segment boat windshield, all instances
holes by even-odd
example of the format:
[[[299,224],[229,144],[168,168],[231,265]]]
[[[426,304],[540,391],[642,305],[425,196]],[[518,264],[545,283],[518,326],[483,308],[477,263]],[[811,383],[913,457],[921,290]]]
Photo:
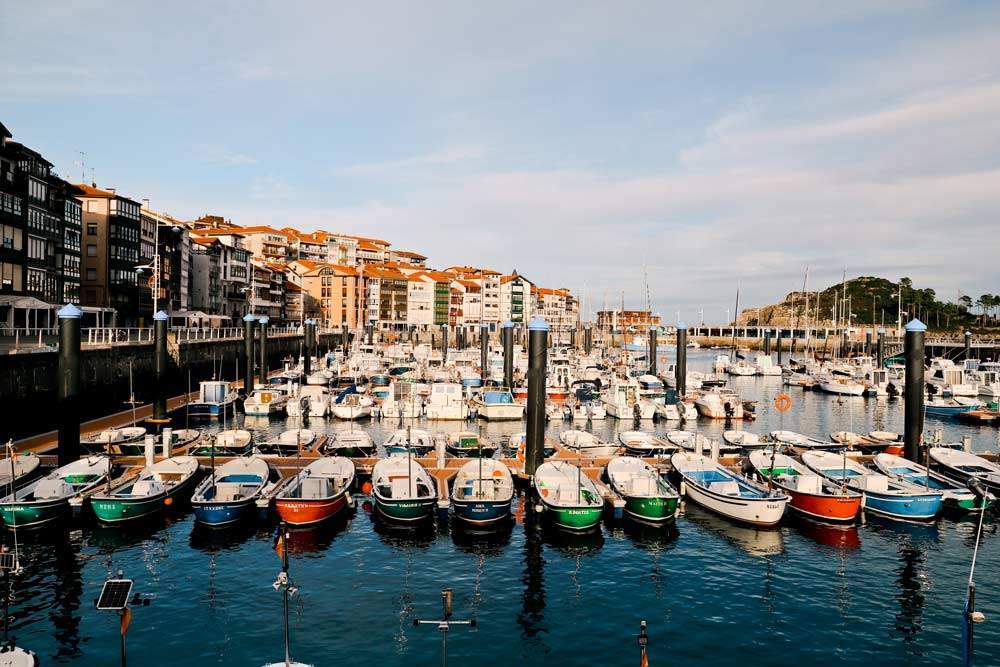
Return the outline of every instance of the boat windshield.
[[[485,392],[483,396],[483,402],[487,404],[509,404],[513,403],[513,396],[508,392],[498,392],[493,391],[489,392]]]

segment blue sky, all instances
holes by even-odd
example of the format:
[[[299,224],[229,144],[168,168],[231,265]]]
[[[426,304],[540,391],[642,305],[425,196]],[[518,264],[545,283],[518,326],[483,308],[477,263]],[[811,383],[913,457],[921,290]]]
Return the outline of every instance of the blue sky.
[[[439,267],[463,262],[522,272],[545,286],[571,286],[597,309],[605,299],[644,306],[646,274],[655,308],[669,319],[720,321],[740,283],[743,304],[766,304],[801,286],[806,265],[812,287],[839,281],[840,273],[908,276],[946,297],[1000,291],[1000,4],[987,2],[545,3],[116,2],[0,2],[0,117],[18,139],[43,152],[66,178],[79,179],[81,150],[99,182],[181,217],[217,212],[239,223],[329,229],[390,239],[398,247],[423,251]]]

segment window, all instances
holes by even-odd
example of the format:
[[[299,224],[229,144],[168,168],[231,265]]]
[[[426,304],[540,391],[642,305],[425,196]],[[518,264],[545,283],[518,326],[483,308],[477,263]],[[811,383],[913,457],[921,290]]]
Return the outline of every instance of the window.
[[[0,263],[0,289],[11,290],[17,292],[21,291],[23,287],[22,278],[22,269],[20,265],[11,263]]]
[[[89,281],[96,281],[97,279],[96,272],[96,268],[88,268],[86,271],[86,279]]]
[[[97,248],[96,244],[87,244],[87,257],[97,257]]]
[[[87,226],[87,234],[92,236],[97,234],[97,224],[95,223],[88,223]]]
[[[45,184],[39,181],[29,178],[29,196],[39,202],[45,202],[47,195],[47,188]]]
[[[46,240],[29,236],[28,243],[28,258],[35,260],[44,260],[46,257]],[[29,281],[31,277],[29,273]]]
[[[18,251],[22,249],[22,230],[8,225],[2,225],[0,228],[0,247],[5,249]]]

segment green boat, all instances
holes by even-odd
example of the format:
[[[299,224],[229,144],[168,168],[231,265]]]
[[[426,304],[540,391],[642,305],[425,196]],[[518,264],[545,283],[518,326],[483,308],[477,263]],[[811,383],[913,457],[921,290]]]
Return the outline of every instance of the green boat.
[[[676,517],[680,499],[679,495],[667,481],[663,479],[655,468],[637,457],[622,456],[611,459],[606,468],[606,473],[612,488],[625,502],[624,512],[632,519],[646,522],[659,523],[672,520]]]
[[[377,462],[372,471],[372,490],[378,512],[389,520],[406,523],[412,523],[432,517],[437,501],[437,489],[435,481],[413,457],[406,454],[396,454]]]
[[[576,531],[595,529],[599,524],[603,513],[604,501],[594,482],[577,467],[564,461],[550,461],[542,464],[536,471],[533,481],[534,486],[546,516],[555,526]]]
[[[91,506],[98,520],[104,523],[119,523],[136,520],[188,499],[193,489],[200,467],[196,458],[189,456],[179,456],[162,460],[145,469],[136,477],[129,479],[106,492],[98,492],[91,497]]]
[[[70,499],[93,490],[106,481],[110,470],[110,462],[106,456],[90,456],[66,465],[55,470],[0,500],[0,513],[6,526],[13,529],[34,527],[53,522],[70,514]]]

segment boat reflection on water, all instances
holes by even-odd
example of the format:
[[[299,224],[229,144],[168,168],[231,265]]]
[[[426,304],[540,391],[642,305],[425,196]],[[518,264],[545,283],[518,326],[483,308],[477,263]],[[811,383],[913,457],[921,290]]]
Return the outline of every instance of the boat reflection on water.
[[[345,532],[351,526],[351,520],[347,512],[341,512],[332,518],[319,524],[301,527],[288,527],[287,537],[285,544],[290,555],[312,557],[318,554],[323,554],[330,546],[336,537]]]
[[[453,542],[461,551],[477,555],[494,556],[500,556],[504,548],[510,543],[515,523],[513,519],[508,519],[484,528],[467,525],[465,522],[453,520],[451,524],[451,534]]]
[[[781,554],[784,550],[784,537],[781,529],[765,529],[742,525],[731,522],[708,511],[692,503],[685,503],[684,515],[685,519],[724,538],[753,557],[763,557]]]
[[[625,519],[621,525],[621,529],[626,536],[631,539],[635,546],[652,553],[657,553],[667,550],[671,544],[675,542],[680,534],[675,521],[670,521],[660,525],[632,521]]]
[[[557,550],[561,555],[569,557],[587,556],[595,553],[603,546],[605,539],[603,532],[600,528],[586,531],[573,531],[562,529],[549,525],[545,525],[542,531],[542,536],[544,544]]]
[[[189,539],[189,547],[210,554],[238,551],[251,537],[258,535],[263,538],[272,533],[271,526],[249,520],[245,520],[220,528],[215,528],[194,522]]]
[[[427,548],[434,542],[437,536],[436,523],[433,519],[424,520],[410,524],[402,524],[384,519],[378,511],[373,511],[368,516],[371,522],[373,530],[383,543],[395,550],[406,550],[412,547]]]
[[[183,517],[161,512],[142,518],[144,520],[117,524],[104,524],[95,520],[88,530],[90,543],[102,551],[111,552],[121,549],[133,547],[150,540],[161,542],[165,540],[163,531],[167,530],[176,523],[183,521]]]
[[[843,550],[854,550],[861,547],[860,533],[856,524],[830,524],[812,520],[807,518],[792,515],[788,517],[789,525],[793,526],[797,532],[811,539],[820,545]]]

